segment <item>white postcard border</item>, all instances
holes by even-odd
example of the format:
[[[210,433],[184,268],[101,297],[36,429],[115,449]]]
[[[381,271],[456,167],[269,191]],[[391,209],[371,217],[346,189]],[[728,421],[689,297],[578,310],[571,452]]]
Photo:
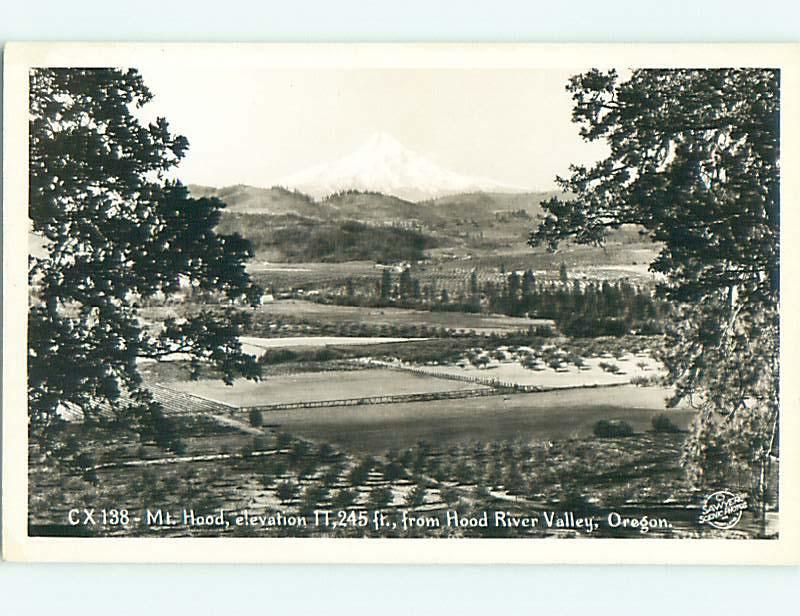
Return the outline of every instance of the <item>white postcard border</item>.
[[[331,563],[536,563],[797,564],[800,560],[800,388],[796,375],[800,358],[800,320],[795,318],[800,290],[795,283],[800,263],[800,244],[793,236],[799,230],[797,204],[800,197],[800,179],[791,171],[800,167],[800,45],[640,44],[543,44],[254,44],[12,43],[5,47],[4,93],[3,238],[3,430],[2,523],[3,557],[8,560],[62,562],[214,562]],[[781,165],[782,169],[781,254],[781,437],[779,539],[738,541],[717,539],[506,539],[144,538],[44,538],[27,536],[27,398],[26,383],[28,132],[28,71],[33,66],[143,66],[152,62],[177,65],[300,68],[577,68],[590,66],[675,67],[768,67],[781,69]]]

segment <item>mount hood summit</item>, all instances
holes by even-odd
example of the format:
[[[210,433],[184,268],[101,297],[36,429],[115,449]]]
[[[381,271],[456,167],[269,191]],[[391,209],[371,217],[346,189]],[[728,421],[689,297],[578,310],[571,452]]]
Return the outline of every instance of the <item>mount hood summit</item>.
[[[463,175],[443,168],[432,161],[407,148],[391,136],[383,133],[379,133],[372,136],[355,151],[333,162],[320,164],[276,180],[273,184],[305,193],[317,198],[323,198],[333,193],[349,190],[369,192],[378,192],[411,201],[420,201],[455,194],[477,192],[492,192],[515,193],[528,191],[524,187],[512,186],[488,179]]]

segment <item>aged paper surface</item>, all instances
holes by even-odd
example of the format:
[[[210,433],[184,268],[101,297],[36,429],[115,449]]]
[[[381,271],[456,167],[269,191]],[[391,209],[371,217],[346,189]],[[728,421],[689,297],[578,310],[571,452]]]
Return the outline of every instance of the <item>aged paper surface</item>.
[[[798,393],[794,382],[797,292],[791,282],[798,259],[792,235],[798,186],[790,170],[797,164],[798,46],[782,45],[283,45],[65,44],[7,45],[4,72],[3,556],[15,560],[53,561],[796,564]]]

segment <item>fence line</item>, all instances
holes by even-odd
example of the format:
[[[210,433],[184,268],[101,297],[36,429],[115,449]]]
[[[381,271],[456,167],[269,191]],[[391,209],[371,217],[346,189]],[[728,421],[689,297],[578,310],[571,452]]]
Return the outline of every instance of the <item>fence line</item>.
[[[260,405],[243,406],[236,410],[244,412],[255,411],[262,411],[267,412],[272,411],[305,408],[314,408],[340,406],[353,406],[441,400],[473,398],[486,396],[499,395],[506,392],[497,389],[485,389],[459,390],[448,391],[361,397],[357,398],[279,403]]]
[[[403,365],[375,360],[369,360],[368,365],[428,376],[483,385],[503,391],[499,393],[536,393],[574,389],[586,389],[614,387],[629,385],[629,382],[576,384],[559,387],[536,385],[525,385],[493,378],[470,375],[461,375],[443,372],[439,372],[422,367]]]
[[[381,367],[420,375],[465,382],[484,385],[492,388],[499,389],[522,392],[534,392],[545,391],[546,389],[537,385],[522,385],[514,382],[504,381],[494,378],[479,377],[472,375],[460,375],[449,373],[435,371],[428,369],[415,366],[398,365],[378,360],[371,360],[369,364]]]

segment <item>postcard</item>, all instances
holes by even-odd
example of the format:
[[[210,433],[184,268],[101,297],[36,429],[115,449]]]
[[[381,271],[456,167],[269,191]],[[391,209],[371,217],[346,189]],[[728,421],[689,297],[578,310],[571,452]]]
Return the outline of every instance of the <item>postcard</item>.
[[[251,44],[16,43],[5,47],[3,211],[3,556],[14,561],[68,561],[387,563],[652,563],[783,564],[800,562],[798,327],[797,177],[784,171],[798,166],[800,47],[794,45]]]

